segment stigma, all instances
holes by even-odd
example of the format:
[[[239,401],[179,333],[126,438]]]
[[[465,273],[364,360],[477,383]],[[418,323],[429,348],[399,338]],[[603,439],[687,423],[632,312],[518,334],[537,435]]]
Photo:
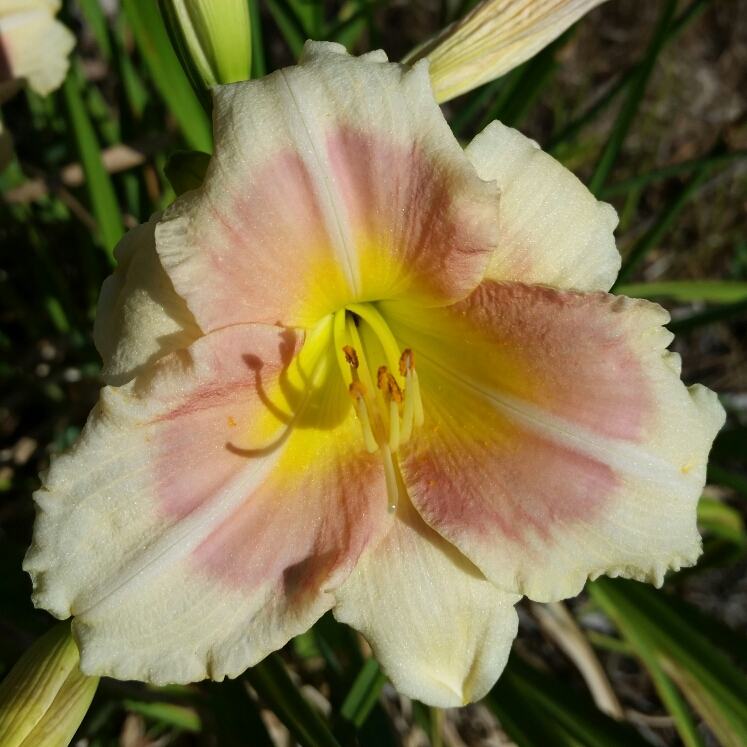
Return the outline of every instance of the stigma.
[[[380,453],[384,469],[390,511],[396,510],[399,490],[394,457],[398,449],[410,439],[414,428],[422,426],[424,415],[419,383],[415,366],[415,353],[409,348],[401,352],[395,339],[385,320],[372,304],[351,304],[336,313],[334,319],[334,342],[338,363],[361,427],[363,442],[369,453]]]

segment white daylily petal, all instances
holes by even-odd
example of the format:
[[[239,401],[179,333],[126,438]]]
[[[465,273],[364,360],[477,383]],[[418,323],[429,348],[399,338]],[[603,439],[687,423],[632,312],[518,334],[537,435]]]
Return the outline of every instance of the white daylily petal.
[[[673,336],[662,326],[670,319],[666,311],[653,303],[600,293],[588,294],[486,280],[468,299],[445,309],[413,310],[384,303],[379,307],[402,347],[411,347],[416,355],[426,422],[401,449],[400,467],[412,501],[427,523],[459,548],[499,588],[523,594],[537,601],[553,601],[578,594],[588,577],[620,575],[661,584],[666,571],[694,564],[702,548],[696,525],[696,507],[705,481],[708,451],[726,416],[715,394],[702,386],[685,387],[680,379],[680,356],[665,350]]]
[[[465,151],[481,179],[496,181],[501,191],[499,246],[494,253],[485,277],[493,280],[553,286],[561,289],[585,291],[610,290],[622,263],[612,234],[619,220],[612,205],[598,201],[575,175],[519,132],[495,121],[473,139]]]
[[[371,645],[374,655],[397,690],[410,697],[438,707],[459,707],[484,696],[504,669],[519,622],[513,606],[521,597],[498,590],[452,545],[427,526],[407,498],[404,486],[400,484],[401,492],[395,523],[381,543],[366,551],[348,580],[336,591],[335,618],[361,631]]]
[[[214,88],[215,149],[202,188],[182,195],[166,212],[156,231],[158,252],[177,292],[184,297],[204,332],[232,324],[256,322],[311,327],[322,317],[350,303],[392,297],[438,306],[466,296],[481,280],[495,246],[498,230],[497,187],[478,178],[434,101],[425,63],[411,68],[388,62],[381,50],[354,58],[339,44],[308,42],[298,65],[276,71],[265,78]]]
[[[60,86],[69,68],[68,56],[75,45],[75,37],[69,29],[53,17],[61,5],[55,0],[46,1],[42,0],[13,0],[0,6],[0,60],[10,69],[4,72],[12,78],[28,80],[29,85],[36,93],[45,96]],[[0,82],[4,76],[0,63]]]
[[[94,341],[104,363],[103,376],[107,384],[120,385],[130,380],[142,370],[170,352],[187,347],[202,334],[185,302],[174,290],[173,285],[162,266],[155,248],[154,231],[162,213],[155,213],[149,222],[131,230],[121,239],[114,251],[118,265],[114,273],[104,281],[99,299],[94,327]]]
[[[318,381],[316,363],[300,370],[291,367],[299,360],[304,333],[261,325],[238,325],[203,336],[188,349],[174,352],[122,387],[107,387],[73,449],[55,459],[35,496],[37,514],[32,545],[23,564],[34,580],[34,602],[62,619],[75,614],[73,629],[81,648],[81,668],[85,673],[165,683],[234,677],[309,627],[335,603],[331,591],[345,581],[367,543],[376,540],[392,521],[386,509],[384,476],[379,460],[359,447],[360,433],[346,390],[338,385],[337,363],[329,345],[323,348],[325,365],[334,375]],[[304,375],[313,377],[315,398],[302,388]]]
[[[540,51],[582,16],[604,0],[484,0],[467,15],[409,54],[403,61],[409,64],[424,57],[431,61],[430,73],[436,100],[442,103],[499,77]]]

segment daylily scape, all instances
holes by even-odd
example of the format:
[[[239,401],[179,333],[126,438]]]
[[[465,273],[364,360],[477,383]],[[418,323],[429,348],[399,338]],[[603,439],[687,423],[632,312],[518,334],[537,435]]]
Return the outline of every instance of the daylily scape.
[[[94,332],[108,384],[77,443],[53,462],[36,497],[38,516],[25,567],[34,579],[36,604],[72,622],[84,673],[164,683],[236,676],[311,626],[326,610],[361,632],[398,691],[435,706],[457,706],[485,695],[503,669],[518,625],[514,606],[523,594],[537,601],[561,600],[579,592],[587,579],[604,573],[661,583],[666,571],[695,563],[701,548],[695,513],[710,445],[725,416],[713,392],[681,384],[679,357],[668,351],[667,313],[655,304],[608,294],[621,263],[613,237],[617,215],[532,141],[495,121],[462,150],[436,103],[425,59],[411,66],[390,63],[381,51],[355,58],[336,44],[308,42],[298,64],[257,80],[213,88],[215,150],[203,185],[125,236],[116,250],[118,270],[104,283]]]

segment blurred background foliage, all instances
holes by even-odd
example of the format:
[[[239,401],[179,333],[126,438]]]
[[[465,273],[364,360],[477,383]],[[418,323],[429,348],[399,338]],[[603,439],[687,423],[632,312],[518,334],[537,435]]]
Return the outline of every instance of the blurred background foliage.
[[[484,702],[444,712],[396,695],[360,637],[327,614],[312,629],[236,681],[163,688],[104,679],[73,743],[79,747],[190,745],[416,746],[625,747],[738,747],[747,745],[747,319],[747,0],[609,0],[526,64],[443,107],[456,136],[465,143],[495,117],[522,130],[578,174],[600,198],[613,202],[622,219],[616,236],[625,261],[615,292],[661,301],[672,313],[673,348],[683,356],[685,382],[699,381],[718,391],[728,412],[728,424],[715,442],[698,516],[706,550],[697,566],[669,576],[662,590],[628,581],[600,578],[567,604],[520,604],[521,629],[506,671]],[[44,99],[27,90],[2,106],[3,120],[15,139],[15,157],[0,179],[0,677],[54,621],[29,603],[30,582],[20,567],[34,521],[31,494],[51,454],[65,450],[77,436],[100,388],[100,360],[90,336],[99,289],[113,265],[112,249],[123,233],[175,199],[163,167],[177,150],[212,150],[210,123],[175,56],[154,0],[76,0],[65,3],[61,17],[79,38],[63,88]],[[295,61],[306,38],[336,40],[357,53],[382,46],[393,60],[474,5],[469,0],[248,0],[252,25],[252,75],[256,77]]]

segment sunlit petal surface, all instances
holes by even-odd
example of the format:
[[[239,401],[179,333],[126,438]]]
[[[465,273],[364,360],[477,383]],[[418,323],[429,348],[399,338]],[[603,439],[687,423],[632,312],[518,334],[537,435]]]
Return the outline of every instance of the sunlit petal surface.
[[[4,0],[0,7],[0,84],[11,79],[26,79],[33,90],[44,97],[60,86],[69,68],[68,56],[75,44],[75,38],[71,31],[53,17],[61,8],[61,0]]]
[[[725,416],[713,393],[697,385],[688,389],[679,381],[679,356],[664,350],[673,336],[661,327],[669,316],[657,305],[603,294],[583,294],[487,280],[468,300],[445,309],[414,312],[402,304],[381,304],[386,317],[402,343],[417,348],[425,421],[399,462],[414,505],[433,528],[460,548],[498,587],[544,601],[569,597],[579,592],[587,577],[605,573],[661,583],[666,569],[692,564],[700,553],[700,538],[695,525],[695,508],[705,477],[708,449]]]
[[[309,326],[349,302],[402,297],[428,305],[446,304],[465,296],[479,283],[497,241],[498,193],[494,184],[480,180],[451,133],[433,98],[425,65],[408,68],[389,64],[381,51],[353,59],[338,45],[309,43],[300,64],[257,80],[215,89],[215,150],[203,188],[181,198],[168,210],[157,230],[158,250],[168,273],[204,331],[242,322],[262,322]]]
[[[405,58],[406,63],[425,57],[431,61],[431,77],[435,95],[440,104],[503,75],[536,54],[602,0],[483,0],[469,13],[448,27]]]
[[[348,580],[336,592],[335,616],[362,632],[372,647],[374,655],[398,690],[423,702],[442,707],[458,707],[485,695],[504,668],[519,623],[514,607],[520,596],[499,591],[452,545],[427,526],[408,500],[404,497],[400,502],[395,523],[382,542],[366,551]]]
[[[328,373],[327,346],[312,346],[298,359],[303,334],[252,324],[223,330],[199,339],[191,348],[167,356],[125,387],[106,389],[75,449],[55,461],[36,498],[40,514],[25,567],[36,581],[35,602],[60,617],[76,614],[74,629],[81,643],[82,670],[128,679],[180,682],[236,675],[308,627],[335,602],[330,592],[346,578],[367,543],[378,536],[392,520],[383,503],[385,492],[379,461],[358,447],[359,432],[346,391]]]
[[[215,89],[215,149],[204,183],[125,237],[115,251],[119,266],[102,290],[95,331],[108,386],[76,445],[54,461],[35,496],[39,514],[25,566],[35,582],[35,602],[61,618],[72,614],[84,672],[165,683],[234,676],[306,630],[328,609],[361,631],[399,692],[427,703],[450,708],[483,696],[502,671],[516,627],[515,603],[522,593],[541,602],[574,596],[588,578],[605,573],[661,583],[666,570],[693,563],[700,552],[695,509],[705,478],[706,453],[725,416],[712,391],[681,384],[678,357],[668,351],[667,313],[655,304],[607,295],[621,262],[614,243],[615,211],[592,196],[579,180],[519,133],[494,122],[462,152],[435,103],[426,65],[392,65],[381,51],[353,59],[338,44],[308,43],[299,64],[261,79]]]
[[[499,246],[493,255],[486,275],[487,279],[545,285],[583,291],[610,290],[622,263],[612,235],[618,221],[613,207],[596,199],[575,175],[519,132],[494,121],[468,145],[465,151],[481,179],[496,181],[501,191]]]
[[[103,360],[103,377],[108,384],[120,385],[132,379],[136,374],[170,352],[187,347],[202,334],[184,300],[175,291],[161,264],[155,248],[155,227],[163,213],[155,213],[149,222],[130,230],[115,248],[117,270],[105,280],[100,293],[94,329],[94,340]]]

